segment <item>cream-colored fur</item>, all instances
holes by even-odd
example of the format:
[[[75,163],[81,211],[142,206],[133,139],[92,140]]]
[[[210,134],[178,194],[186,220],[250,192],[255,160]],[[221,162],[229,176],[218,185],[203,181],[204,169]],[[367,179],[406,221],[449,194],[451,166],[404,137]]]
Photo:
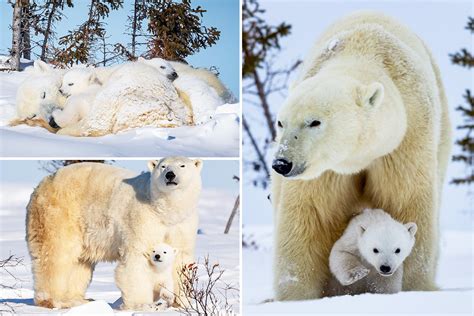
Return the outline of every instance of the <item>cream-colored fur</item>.
[[[178,250],[174,271],[174,287],[178,289],[178,270],[182,264],[193,262],[198,218],[196,207],[201,188],[200,172],[202,161],[176,157],[171,157],[149,163],[151,171],[137,176],[127,170],[103,164],[83,163],[68,166],[45,178],[35,190],[27,207],[27,242],[31,257],[34,279],[35,303],[39,306],[65,308],[86,302],[84,296],[96,263],[102,261],[118,261],[116,280],[126,278],[127,282],[118,282],[122,295],[124,308],[135,309],[153,303],[153,283],[146,271],[149,266],[148,255],[155,245],[165,242]],[[175,172],[177,185],[166,185],[165,174],[170,171]]]
[[[218,96],[225,102],[232,102],[233,97],[232,94],[219,79],[213,72],[207,69],[203,68],[194,68],[187,64],[179,62],[169,61],[178,74],[178,76],[185,75],[189,75],[193,77],[201,80],[205,82],[214,89]]]
[[[394,20],[373,11],[354,14],[333,24],[320,38],[304,62],[299,76],[278,116],[282,126],[278,132],[279,148],[275,158],[293,162],[291,172],[285,177],[273,172],[272,183],[276,238],[274,286],[277,300],[312,299],[322,297],[330,275],[328,267],[329,252],[334,243],[341,235],[354,211],[354,205],[364,202],[371,207],[383,209],[399,222],[415,222],[419,229],[413,252],[404,263],[403,290],[436,290],[435,280],[438,252],[438,214],[442,185],[450,152],[450,128],[447,103],[438,69],[427,48],[417,36]],[[310,127],[314,120],[320,121],[320,125]]]

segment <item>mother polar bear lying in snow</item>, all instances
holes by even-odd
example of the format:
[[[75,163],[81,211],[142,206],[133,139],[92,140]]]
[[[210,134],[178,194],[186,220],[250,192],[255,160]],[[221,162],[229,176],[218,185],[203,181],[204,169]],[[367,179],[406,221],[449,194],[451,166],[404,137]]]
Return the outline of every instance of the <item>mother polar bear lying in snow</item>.
[[[173,270],[174,288],[179,289],[178,269],[184,264],[193,263],[198,221],[197,204],[201,189],[201,177],[202,161],[179,157],[170,157],[149,162],[149,172],[136,175],[127,170],[108,165],[95,163],[81,163],[62,168],[55,173],[43,179],[31,196],[27,209],[26,238],[31,259],[34,278],[34,298],[37,305],[50,308],[67,308],[87,302],[85,295],[96,263],[103,261],[118,261],[115,275],[117,286],[121,289],[124,309],[152,309],[154,300],[154,282],[147,272],[150,268],[149,254],[159,243],[166,243],[178,250]]]

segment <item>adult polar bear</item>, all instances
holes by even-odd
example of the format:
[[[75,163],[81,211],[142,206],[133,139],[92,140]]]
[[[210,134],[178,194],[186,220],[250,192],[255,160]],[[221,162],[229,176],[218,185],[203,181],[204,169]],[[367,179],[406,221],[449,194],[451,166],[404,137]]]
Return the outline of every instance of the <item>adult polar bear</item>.
[[[149,163],[150,172],[137,176],[127,170],[108,165],[93,163],[82,163],[66,167],[45,178],[34,191],[27,207],[27,242],[32,261],[34,280],[35,302],[38,306],[66,308],[87,302],[84,297],[96,263],[102,261],[119,261],[116,271],[117,284],[122,294],[125,309],[148,309],[153,302],[153,280],[149,280],[149,254],[156,245],[165,242],[178,250],[175,267],[194,261],[194,253],[198,220],[197,203],[201,189],[201,175],[202,161],[176,157],[171,157]],[[175,268],[175,288],[178,289],[178,274]]]
[[[435,277],[438,254],[438,212],[443,181],[450,153],[450,128],[447,103],[438,69],[429,51],[421,40],[408,29],[392,19],[373,12],[360,12],[352,15],[334,24],[323,34],[302,66],[302,70],[278,116],[278,148],[273,165],[272,184],[276,231],[275,272],[274,283],[277,300],[309,299],[322,297],[329,278],[328,260],[331,247],[340,236],[359,203],[368,203],[371,207],[384,209],[397,220],[403,222],[415,222],[420,229],[412,255],[406,260],[403,284],[403,290],[432,290],[436,288]]]

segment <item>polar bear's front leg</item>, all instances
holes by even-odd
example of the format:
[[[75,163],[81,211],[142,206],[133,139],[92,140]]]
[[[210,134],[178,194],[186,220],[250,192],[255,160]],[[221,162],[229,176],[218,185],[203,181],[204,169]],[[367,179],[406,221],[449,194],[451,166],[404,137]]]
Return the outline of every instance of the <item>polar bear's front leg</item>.
[[[348,252],[345,248],[343,244],[343,240],[339,239],[335,244],[331,252],[329,259],[329,264],[330,270],[335,277],[343,286],[347,286],[352,284],[364,278],[369,274],[370,270],[365,267],[360,261],[358,257],[354,253]]]
[[[59,109],[53,111],[52,114],[54,121],[59,127],[63,128],[79,121],[80,117],[79,110],[76,105],[77,104],[73,102],[68,104],[63,110]]]
[[[122,309],[152,310],[154,303],[153,295],[154,285],[153,279],[148,272],[149,270],[147,259],[143,255],[137,254],[128,254],[117,267],[115,271],[115,279],[117,285],[121,291],[123,302]]]

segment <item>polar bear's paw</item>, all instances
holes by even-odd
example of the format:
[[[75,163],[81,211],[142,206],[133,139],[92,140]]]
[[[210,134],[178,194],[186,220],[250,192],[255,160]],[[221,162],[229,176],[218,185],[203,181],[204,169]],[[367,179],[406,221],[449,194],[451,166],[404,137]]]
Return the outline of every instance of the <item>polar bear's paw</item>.
[[[362,266],[358,266],[347,271],[339,280],[340,281],[342,285],[347,286],[352,284],[362,279],[369,274],[370,270]]]

